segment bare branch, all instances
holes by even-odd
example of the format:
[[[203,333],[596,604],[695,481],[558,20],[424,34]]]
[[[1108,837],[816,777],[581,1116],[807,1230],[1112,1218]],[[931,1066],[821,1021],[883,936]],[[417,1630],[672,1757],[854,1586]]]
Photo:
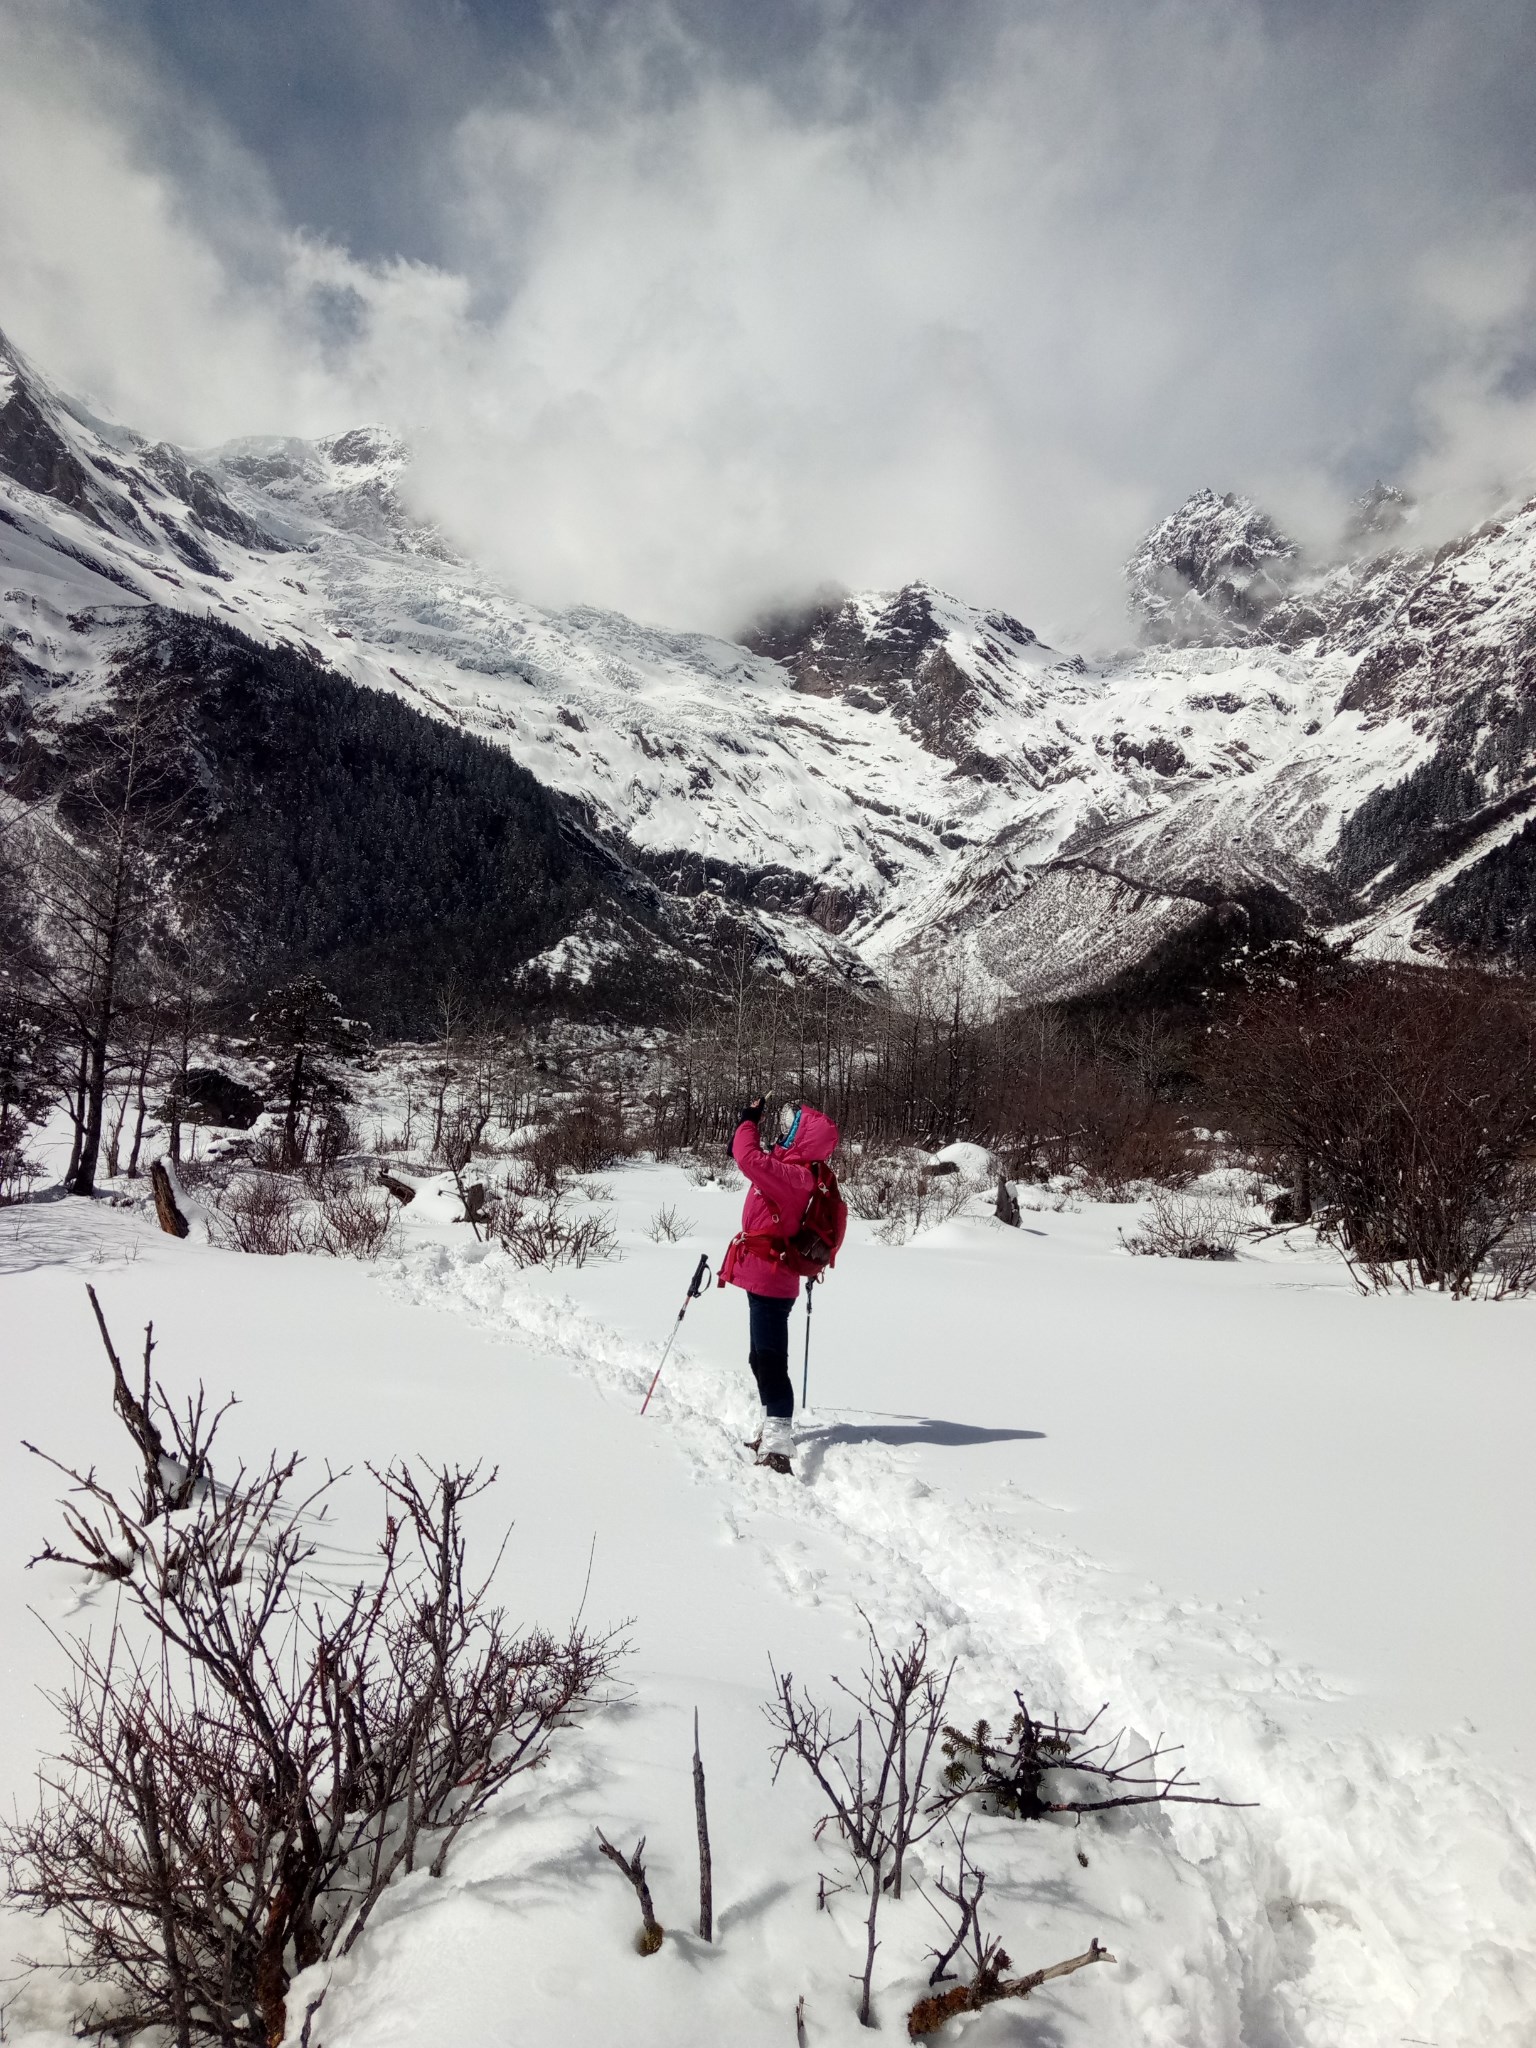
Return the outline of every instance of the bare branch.
[[[614,1846],[598,1827],[597,1831],[601,1853],[615,1864],[634,1889],[641,1910],[642,1926],[636,1945],[641,1955],[648,1956],[658,1952],[664,1938],[664,1929],[656,1918],[643,1861],[645,1837],[640,1837],[631,1856],[627,1858]]]
[[[924,1630],[900,1653],[886,1653],[865,1616],[869,1642],[868,1659],[858,1687],[833,1680],[854,1711],[853,1723],[838,1732],[830,1711],[796,1689],[792,1674],[774,1672],[775,1698],[765,1712],[780,1738],[774,1752],[774,1778],[786,1757],[795,1756],[810,1773],[829,1805],[816,1833],[834,1821],[870,1899],[866,1919],[866,1950],[859,2014],[861,2025],[872,2026],[872,1980],[880,1899],[885,1893],[900,1898],[906,1855],[942,1819],[943,1803],[927,1801],[927,1774],[939,1735],[954,1664],[941,1674],[928,1668],[929,1643]]]
[[[998,1738],[984,1719],[968,1733],[950,1725],[943,1730],[944,1784],[932,1811],[942,1814],[973,1794],[983,1797],[995,1811],[1023,1820],[1038,1820],[1049,1814],[1085,1814],[1137,1805],[1184,1803],[1236,1808],[1256,1804],[1198,1793],[1182,1767],[1160,1769],[1161,1760],[1179,1752],[1159,1741],[1135,1754],[1121,1755],[1125,1731],[1095,1743],[1087,1740],[1106,1709],[1102,1706],[1081,1726],[1064,1725],[1056,1715],[1049,1724],[1032,1717],[1021,1692],[1015,1691],[1016,1711],[1006,1734]],[[1118,1788],[1106,1796],[1055,1798],[1047,1796],[1046,1781],[1052,1774],[1064,1774]]]
[[[702,1940],[712,1943],[713,1914],[712,1905],[712,1857],[707,1818],[705,1777],[700,1750],[698,1712],[695,1708],[694,1732],[693,1778],[700,1873],[699,1935]]]
[[[1046,1982],[1075,1973],[1093,1963],[1117,1961],[1095,1938],[1084,1953],[1016,1979],[992,1979],[954,1988],[947,1992],[918,2001],[908,2016],[908,2036],[915,2040],[938,2031],[948,2019],[962,2012],[975,2011],[1000,2000],[1026,1997]],[[999,1960],[1006,1966],[1007,1959],[999,1954]]]

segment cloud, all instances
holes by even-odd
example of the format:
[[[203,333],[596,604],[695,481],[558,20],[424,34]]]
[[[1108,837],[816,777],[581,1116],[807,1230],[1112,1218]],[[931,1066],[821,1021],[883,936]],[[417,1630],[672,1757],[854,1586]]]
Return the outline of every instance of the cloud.
[[[1459,518],[1536,461],[1529,332],[1536,305],[1536,233],[1522,161],[1472,119],[1491,76],[1512,63],[1523,9],[1398,9],[1384,34],[1351,38],[1243,0],[1108,0],[957,12],[965,34],[920,90],[909,65],[886,77],[854,8],[812,9],[797,66],[755,67],[660,6],[582,22],[559,67],[456,107],[433,153],[434,262],[362,258],[290,225],[258,158],[148,71],[130,81],[100,16],[69,3],[0,15],[0,320],[63,381],[84,383],[134,422],[196,442],[244,431],[317,431],[382,416],[416,435],[421,507],[536,600],[601,602],[653,619],[730,628],[759,605],[833,579],[860,586],[924,575],[1068,641],[1123,633],[1117,568],[1144,527],[1199,484],[1247,489],[1320,536],[1379,470],[1421,485]],[[155,138],[174,119],[175,153]]]

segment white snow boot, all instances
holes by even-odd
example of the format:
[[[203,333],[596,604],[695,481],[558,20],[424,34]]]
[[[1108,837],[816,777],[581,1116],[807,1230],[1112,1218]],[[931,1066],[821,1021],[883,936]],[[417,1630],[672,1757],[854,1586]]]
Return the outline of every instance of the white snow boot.
[[[788,1474],[792,1470],[791,1461],[795,1446],[792,1424],[788,1419],[765,1416],[758,1452],[758,1462],[782,1474]]]

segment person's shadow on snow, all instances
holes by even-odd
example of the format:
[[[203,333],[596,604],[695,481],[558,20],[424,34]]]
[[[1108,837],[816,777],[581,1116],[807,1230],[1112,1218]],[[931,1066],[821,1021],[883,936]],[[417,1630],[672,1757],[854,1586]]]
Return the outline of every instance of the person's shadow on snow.
[[[1043,1440],[1044,1432],[1026,1429],[995,1429],[919,1416],[894,1415],[797,1429],[797,1450],[804,1458],[803,1470],[818,1466],[833,1446],[877,1443],[893,1447],[924,1445],[953,1448],[1027,1440]]]

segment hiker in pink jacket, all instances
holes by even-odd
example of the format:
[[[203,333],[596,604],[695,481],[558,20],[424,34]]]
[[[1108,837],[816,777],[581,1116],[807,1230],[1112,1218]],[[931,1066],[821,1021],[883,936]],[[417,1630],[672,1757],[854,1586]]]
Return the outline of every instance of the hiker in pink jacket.
[[[836,1124],[814,1106],[785,1104],[780,1115],[780,1137],[768,1152],[761,1147],[758,1127],[765,1103],[758,1097],[741,1112],[731,1146],[734,1159],[750,1183],[740,1229],[721,1265],[720,1284],[740,1286],[749,1296],[749,1360],[765,1412],[759,1443],[760,1461],[784,1473],[790,1470],[794,1400],[788,1365],[788,1321],[801,1284],[799,1275],[784,1264],[787,1244],[800,1228],[817,1183],[816,1164],[829,1160],[840,1139]]]

